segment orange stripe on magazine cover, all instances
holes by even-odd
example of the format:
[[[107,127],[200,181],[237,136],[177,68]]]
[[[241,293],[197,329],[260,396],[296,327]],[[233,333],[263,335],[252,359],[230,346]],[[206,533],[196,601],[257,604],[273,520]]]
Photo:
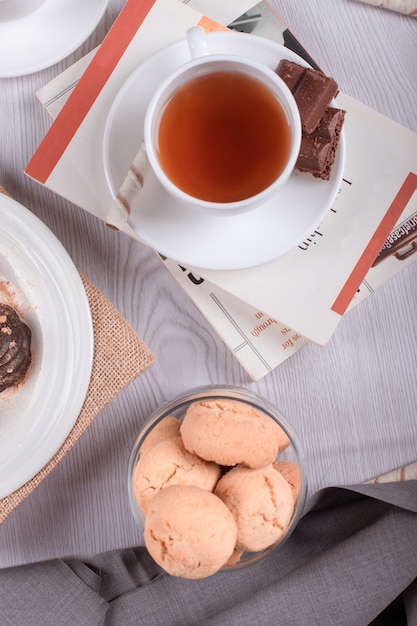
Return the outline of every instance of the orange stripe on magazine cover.
[[[417,174],[410,172],[405,179],[397,194],[388,209],[368,245],[365,249],[333,304],[331,310],[341,315],[344,314],[359,287],[391,232],[417,188]]]
[[[107,81],[154,4],[155,0],[129,0],[119,16],[84,73],[75,89],[29,163],[25,171],[28,175],[42,183],[46,182],[100,93]]]

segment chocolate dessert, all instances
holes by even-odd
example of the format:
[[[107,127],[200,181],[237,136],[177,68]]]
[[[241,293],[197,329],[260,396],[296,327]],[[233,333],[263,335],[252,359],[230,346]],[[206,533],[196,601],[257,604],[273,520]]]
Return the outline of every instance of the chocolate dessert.
[[[334,162],[345,115],[345,111],[331,107],[329,107],[326,111],[318,127],[310,134],[303,133],[302,138],[299,155],[296,164],[296,168],[301,171],[310,173],[315,177],[325,180],[329,180],[332,166]]]
[[[329,106],[331,102],[338,92],[338,85],[333,79],[314,69],[306,68],[291,61],[282,59],[275,71],[285,82],[293,94],[299,110],[302,126],[302,138],[299,156],[295,167],[300,171],[311,173],[314,177],[326,180],[330,178],[331,169],[334,162],[346,111]]]
[[[31,344],[31,331],[27,325],[21,320],[16,312],[12,307],[1,303],[0,306],[0,392],[4,391],[6,388],[19,385],[25,377],[27,371],[32,359],[30,346]]]

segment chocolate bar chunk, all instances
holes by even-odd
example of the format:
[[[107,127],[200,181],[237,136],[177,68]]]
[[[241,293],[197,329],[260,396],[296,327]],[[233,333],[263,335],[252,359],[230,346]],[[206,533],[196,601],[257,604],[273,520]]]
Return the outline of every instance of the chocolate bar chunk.
[[[301,143],[300,152],[296,163],[296,167],[299,171],[311,173],[314,177],[329,181],[332,166],[334,162],[339,141],[345,114],[344,110],[329,107],[325,112],[316,130],[312,134],[303,133]]]
[[[332,107],[328,107],[325,111],[323,117],[322,117],[318,126],[313,132],[312,135],[328,139],[332,139],[337,132],[340,136],[341,127],[343,123],[345,113],[343,110]]]
[[[282,59],[279,64],[275,71],[281,77],[288,87],[292,93],[293,93],[306,69],[306,68],[299,65],[286,59]]]
[[[329,106],[330,102],[338,94],[338,86],[334,79],[310,68],[306,68],[289,60],[281,59],[275,71],[285,82],[293,94],[299,109],[302,126],[302,138],[300,151],[296,166],[299,171],[311,173],[315,177],[326,180],[330,178],[331,169],[334,162],[346,111]]]
[[[331,145],[331,141],[318,137],[314,137],[310,135],[303,135],[301,142],[300,151],[296,166],[298,170],[310,172],[314,175],[318,174],[323,171],[328,158]]]
[[[327,77],[312,69],[306,69],[302,78],[295,90],[293,94],[299,108],[303,131],[307,133],[311,133],[317,128],[324,113],[331,101],[337,93],[338,89],[336,82],[331,78]]]
[[[312,133],[317,127],[326,109],[338,92],[338,86],[335,80],[312,68],[305,68],[295,63],[285,60],[281,60],[275,71],[286,83],[293,94],[299,109],[303,132],[308,133]]]

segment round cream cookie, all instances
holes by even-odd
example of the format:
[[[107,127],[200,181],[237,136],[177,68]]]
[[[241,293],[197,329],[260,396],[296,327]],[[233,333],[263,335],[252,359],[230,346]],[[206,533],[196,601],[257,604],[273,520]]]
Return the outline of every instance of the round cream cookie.
[[[234,552],[237,534],[236,523],[231,513],[222,501],[211,492],[193,486],[175,485],[166,488],[157,493],[149,505],[145,523],[144,537],[146,546],[153,559],[167,572],[172,575],[192,579],[200,579],[214,574],[225,564]]]
[[[225,504],[231,512],[236,521],[238,529],[237,547],[247,551],[256,552],[261,551],[277,542],[285,532],[290,522],[294,507],[294,502],[291,488],[281,474],[271,464],[262,468],[254,469],[238,466],[226,473],[218,482],[214,492]]]
[[[209,461],[213,461],[224,466],[231,466],[242,464],[252,468],[262,467],[273,462],[279,453],[290,444],[289,438],[283,430],[272,418],[260,413],[248,404],[232,400],[217,399],[194,402],[188,408],[180,427],[181,435],[186,449]]]
[[[163,440],[149,448],[145,454],[140,457],[134,469],[132,480],[133,493],[143,512],[146,516],[149,503],[158,491],[170,485],[178,484],[193,485],[209,491],[213,490],[221,475],[221,469],[217,464],[206,461],[186,450],[183,445],[181,437]]]
[[[301,474],[299,465],[293,462],[289,461],[276,461],[272,465],[277,472],[278,470],[288,483],[292,490],[293,494],[294,502],[298,497],[301,490]]]
[[[180,436],[180,421],[175,416],[169,415],[160,420],[150,431],[141,444],[139,452],[143,456],[147,450],[160,441],[167,439],[171,439]]]

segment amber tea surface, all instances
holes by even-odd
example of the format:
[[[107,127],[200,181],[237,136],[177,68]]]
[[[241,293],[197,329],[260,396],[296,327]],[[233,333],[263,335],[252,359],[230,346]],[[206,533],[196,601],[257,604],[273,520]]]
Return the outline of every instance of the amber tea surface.
[[[257,194],[272,184],[284,169],[290,154],[291,132],[285,113],[276,98],[266,86],[258,80],[238,71],[221,70],[193,78],[179,87],[167,104],[160,123],[158,145],[160,163],[166,174],[174,184],[185,192],[198,199],[215,202],[230,202],[242,200]]]

